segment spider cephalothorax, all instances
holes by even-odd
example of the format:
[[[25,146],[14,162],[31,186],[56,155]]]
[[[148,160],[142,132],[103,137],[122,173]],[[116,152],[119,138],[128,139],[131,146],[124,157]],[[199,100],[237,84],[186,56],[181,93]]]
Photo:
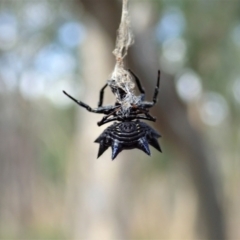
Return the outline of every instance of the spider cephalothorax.
[[[141,95],[137,96],[134,94],[132,89],[122,87],[117,87],[113,80],[108,80],[108,83],[104,85],[100,92],[99,102],[97,108],[92,108],[88,105],[82,102],[77,100],[64,91],[62,92],[78,104],[91,112],[105,114],[101,121],[97,122],[99,126],[112,121],[119,121],[120,123],[116,122],[107,128],[95,141],[100,144],[98,158],[108,147],[112,146],[112,160],[117,156],[119,152],[125,149],[130,149],[137,148],[142,150],[150,156],[150,151],[148,145],[149,143],[151,145],[161,152],[161,149],[157,140],[160,136],[157,132],[145,123],[138,120],[141,119],[152,121],[156,121],[156,119],[149,114],[149,110],[157,101],[157,97],[159,89],[160,75],[160,71],[158,71],[157,85],[156,85],[153,97],[153,101],[151,102],[144,101],[145,96],[145,92],[137,76],[130,70],[129,71],[134,78]],[[115,94],[117,99],[115,105],[102,106],[104,94],[104,90],[108,85],[114,94]]]

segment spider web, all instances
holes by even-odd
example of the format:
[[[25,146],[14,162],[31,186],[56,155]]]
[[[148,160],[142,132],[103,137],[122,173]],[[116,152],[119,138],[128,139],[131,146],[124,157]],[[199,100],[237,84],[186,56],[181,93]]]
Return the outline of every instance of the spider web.
[[[120,25],[118,30],[117,33],[116,45],[114,50],[113,53],[116,58],[116,63],[113,73],[112,71],[111,79],[113,80],[108,81],[109,86],[112,88],[120,88],[125,91],[128,96],[129,97],[132,92],[134,87],[134,83],[132,81],[132,77],[130,73],[124,68],[124,59],[127,55],[129,47],[134,43],[134,39],[130,24],[129,14],[128,9],[128,0],[123,0],[122,5],[122,13]],[[116,97],[118,98],[117,94]]]

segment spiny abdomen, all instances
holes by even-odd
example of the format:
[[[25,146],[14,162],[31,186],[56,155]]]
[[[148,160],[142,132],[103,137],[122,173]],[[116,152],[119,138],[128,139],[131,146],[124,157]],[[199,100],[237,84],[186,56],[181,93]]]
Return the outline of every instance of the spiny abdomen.
[[[116,122],[110,126],[106,130],[105,128],[104,132],[94,141],[100,144],[98,155],[99,158],[111,145],[112,149],[112,160],[123,150],[128,149],[132,149],[136,148],[141,150],[145,152],[146,154],[150,155],[150,150],[148,144],[152,145],[154,147],[161,152],[161,149],[159,145],[157,139],[161,135],[145,123],[138,120],[136,121],[129,121],[117,123]]]

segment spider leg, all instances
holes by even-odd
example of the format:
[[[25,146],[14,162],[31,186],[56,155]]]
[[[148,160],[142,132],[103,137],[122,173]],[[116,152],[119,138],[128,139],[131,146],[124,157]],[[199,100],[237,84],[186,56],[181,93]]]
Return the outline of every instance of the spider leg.
[[[141,82],[138,77],[133,73],[135,72],[133,72],[129,69],[127,70],[131,73],[135,80],[138,88],[142,96],[142,100],[144,100],[145,96],[145,89],[142,87]]]
[[[129,120],[137,119],[141,119],[155,122],[156,120],[156,118],[152,117],[150,114],[146,113],[146,116],[140,116],[130,115],[126,118]]]
[[[117,120],[117,118],[115,117],[108,119],[103,120],[105,121],[102,120],[97,123],[98,126],[101,126],[106,123]]]
[[[66,95],[72,100],[82,107],[83,107],[89,111],[90,112],[97,113],[108,114],[112,112],[113,110],[117,108],[117,106],[103,106],[96,108],[92,108],[88,105],[82,102],[77,100],[73,97],[64,91],[62,92]]]
[[[122,121],[122,118],[118,117],[119,116],[114,116],[114,117],[106,119],[106,118],[101,120],[101,121],[97,123],[99,127],[100,126],[104,124],[107,123],[114,121],[118,120],[116,121]]]
[[[145,114],[145,116],[149,119],[151,119],[151,121],[156,121],[156,118],[152,116],[149,114],[149,110],[147,109],[137,109],[139,110],[135,113],[137,114],[141,114],[141,113]]]
[[[145,113],[145,114],[148,119],[146,120],[153,121],[155,122],[156,120],[156,118],[152,116],[148,113]]]
[[[159,90],[160,78],[160,70],[158,70],[157,84],[156,85],[153,97],[153,99],[154,105],[157,101],[157,98]]]
[[[144,101],[139,104],[138,107],[142,109],[147,109],[153,107],[156,103],[157,102],[157,98],[159,90],[160,78],[160,70],[158,70],[158,75],[157,82],[154,93],[153,97],[153,101],[151,102]]]
[[[141,119],[155,122],[156,120],[157,119],[151,116],[150,117],[148,116],[143,116],[129,115],[129,116],[123,119],[123,118],[116,116],[115,116],[111,118],[106,119],[106,118],[103,120],[99,122],[98,121],[98,126],[100,126],[106,123],[108,123],[114,121],[132,120],[137,119]]]
[[[98,125],[99,126],[100,126],[108,122],[107,120],[110,116],[114,115],[119,108],[119,107],[115,109],[106,116],[103,117],[102,120],[97,123]],[[115,118],[114,116],[113,118]],[[112,119],[111,121],[113,121]]]
[[[104,95],[104,91],[105,89],[108,85],[109,84],[105,84],[100,91],[100,93],[98,107],[101,107],[103,102]]]

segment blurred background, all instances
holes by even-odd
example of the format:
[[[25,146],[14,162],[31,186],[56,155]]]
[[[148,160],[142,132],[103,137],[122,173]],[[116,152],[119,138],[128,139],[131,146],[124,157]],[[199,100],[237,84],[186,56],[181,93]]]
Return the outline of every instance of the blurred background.
[[[240,63],[240,1],[172,0],[130,0],[130,11],[132,28],[135,36],[135,43],[128,54],[126,66],[134,71],[142,80],[147,93],[147,98],[151,100],[157,78],[157,70],[162,69],[161,84],[158,103],[152,110],[152,114],[158,118],[157,122],[152,124],[163,136],[160,140],[162,154],[153,149],[151,158],[138,150],[124,151],[112,163],[110,148],[97,160],[98,144],[93,142],[107,126],[97,127],[96,123],[103,116],[90,113],[78,106],[62,94],[62,89],[93,107],[97,106],[99,91],[111,74],[115,63],[112,53],[121,13],[121,1],[115,0],[23,0],[1,0],[0,5],[0,239],[240,239],[240,147]],[[114,97],[108,88],[104,104],[114,104]]]

